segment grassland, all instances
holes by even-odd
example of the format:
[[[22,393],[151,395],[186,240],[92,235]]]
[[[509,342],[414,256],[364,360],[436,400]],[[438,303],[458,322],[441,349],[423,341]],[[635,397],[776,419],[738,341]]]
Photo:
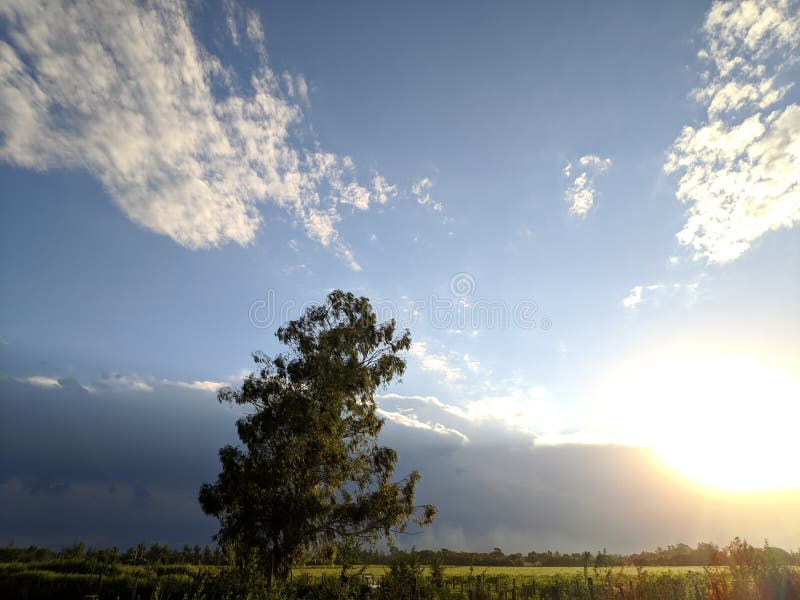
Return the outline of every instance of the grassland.
[[[102,598],[139,598],[143,600],[210,600],[245,597],[275,600],[620,600],[628,598],[642,600],[696,600],[700,598],[719,600],[800,600],[800,572],[790,567],[768,571],[695,567],[613,567],[595,570],[578,567],[483,567],[447,566],[437,588],[428,573],[411,572],[398,576],[383,565],[366,565],[353,568],[354,576],[342,580],[340,567],[309,566],[295,569],[289,586],[276,596],[261,588],[241,587],[243,580],[234,569],[186,564],[162,565],[106,565],[78,560],[55,560],[38,562],[0,563],[0,598],[17,598],[29,600],[80,599],[92,594]],[[372,575],[374,580],[363,579],[359,574]]]
[[[489,577],[507,577],[525,579],[559,574],[564,575],[582,575],[584,571],[582,567],[541,567],[537,566],[523,567],[488,567],[476,566],[472,568],[472,576],[482,575]],[[294,570],[297,574],[306,573],[313,578],[321,578],[323,574],[327,577],[339,575],[342,568],[335,566],[307,566]],[[665,567],[657,566],[655,567],[644,567],[643,570],[650,573],[670,572],[674,573],[703,572],[704,566],[673,566]],[[354,571],[360,571],[363,567],[364,573],[378,577],[382,576],[388,572],[388,567],[384,565],[363,565],[365,566],[354,567]],[[445,566],[445,577],[466,577],[470,575],[470,566]],[[637,573],[636,567],[612,567],[613,572],[628,575],[633,575]],[[590,576],[593,571],[590,567],[589,572]]]

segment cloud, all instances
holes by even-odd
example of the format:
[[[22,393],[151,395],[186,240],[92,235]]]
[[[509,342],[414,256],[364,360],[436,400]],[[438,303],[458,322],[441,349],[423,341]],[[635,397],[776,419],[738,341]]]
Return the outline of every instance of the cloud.
[[[474,373],[479,372],[480,368],[480,362],[471,358],[468,354],[464,354],[463,358],[466,365],[468,369]]]
[[[569,213],[578,217],[584,217],[594,204],[596,189],[594,181],[595,177],[605,172],[611,167],[612,161],[608,158],[604,158],[594,155],[584,155],[578,161],[580,173],[574,178],[565,192],[565,201],[570,204]],[[569,161],[563,170],[564,176],[571,180],[574,167]]]
[[[229,384],[221,381],[205,380],[184,381],[165,379],[157,379],[151,376],[143,376],[134,374],[104,373],[86,385],[79,383],[76,379],[63,377],[59,378],[41,375],[35,375],[27,377],[13,377],[16,381],[37,387],[95,394],[102,393],[118,393],[122,392],[151,393],[163,386],[202,392],[213,393]],[[241,378],[237,376],[230,379],[236,380]]]
[[[431,199],[430,191],[433,185],[428,177],[423,177],[413,184],[411,190],[412,195],[416,197],[419,205],[430,205],[435,211],[440,212],[443,210],[443,205],[439,202],[432,202]]]
[[[536,437],[544,434],[560,432],[561,428],[561,420],[551,401],[547,390],[539,385],[527,388],[517,389],[507,394],[497,395],[487,395],[475,400],[467,402],[464,407],[464,412],[469,420],[477,423],[494,421],[501,424],[508,430],[521,432]]]
[[[260,19],[256,13],[252,10],[249,10],[247,14],[246,29],[246,36],[253,42],[259,44],[264,44],[264,34]]]
[[[118,373],[105,373],[99,378],[84,387],[91,393],[104,392],[144,392],[149,393],[154,391],[155,387],[155,383],[152,377],[144,377],[136,375],[130,375]]]
[[[598,173],[603,173],[611,167],[612,163],[611,159],[607,158],[602,158],[595,155],[585,155],[580,158],[579,162],[581,166],[587,169],[590,169]]]
[[[20,379],[20,381],[39,387],[50,388],[57,388],[61,387],[58,379],[50,377],[44,376],[32,376]]]
[[[426,177],[419,180],[412,185],[412,194],[417,197],[418,203],[423,205],[428,203],[431,200],[429,191],[432,186],[431,181]]]
[[[561,433],[561,421],[546,389],[540,386],[516,387],[506,393],[484,395],[459,405],[445,403],[434,396],[387,394],[378,397],[382,402],[395,401],[399,406],[411,403],[431,407],[440,419],[444,414],[455,417],[476,427],[482,424],[496,423],[500,425],[504,430],[518,432],[537,439],[542,435],[555,436]],[[409,409],[398,408],[398,412],[405,413]]]
[[[454,436],[464,443],[468,443],[469,439],[465,434],[458,430],[438,423],[433,423],[420,420],[411,409],[396,411],[389,411],[378,407],[377,413],[389,420],[401,426],[430,431],[437,434]]]
[[[685,485],[642,448],[576,443],[545,445],[527,435],[500,434],[490,426],[448,422],[434,414],[415,419],[432,425],[440,423],[469,437],[469,444],[456,434],[388,422],[379,441],[399,451],[398,474],[417,469],[423,474],[416,491],[419,503],[434,503],[441,511],[432,527],[399,542],[408,546],[478,550],[500,545],[507,552],[552,548],[570,552],[606,547],[614,551],[633,551],[678,539],[726,542],[734,535],[769,536],[770,542],[796,548],[800,535],[796,523],[796,494],[732,498]],[[218,523],[203,515],[196,498],[199,482],[212,481],[219,474],[218,447],[236,442],[235,421],[239,415],[212,399],[201,403],[192,390],[157,388],[153,394],[126,392],[83,394],[0,379],[0,403],[3,407],[0,432],[5,460],[0,461],[0,503],[13,518],[0,520],[0,536],[23,545],[68,545],[78,538],[103,548],[157,542],[177,546],[209,543]],[[441,401],[428,395],[414,401],[415,415]],[[390,412],[404,414],[397,408],[384,408]]]
[[[310,105],[308,84],[302,75],[293,75],[288,72],[284,72],[282,76],[289,96],[298,98],[304,105],[308,106]]]
[[[302,77],[279,77],[267,66],[263,31],[257,14],[227,2],[224,16],[233,45],[247,41],[259,51],[260,63],[240,84],[237,74],[199,44],[192,30],[187,5],[181,2],[139,4],[114,0],[97,4],[82,1],[69,3],[11,0],[0,5],[0,20],[7,35],[0,45],[0,159],[19,167],[37,170],[84,169],[100,181],[118,207],[134,222],[191,249],[253,243],[262,220],[257,204],[269,201],[290,212],[304,227],[308,236],[329,248],[355,270],[359,267],[349,247],[336,230],[342,206],[366,211],[372,199],[383,203],[388,190],[376,195],[358,183],[351,158],[304,148],[297,141],[304,114],[292,98],[307,100],[307,86]]]
[[[643,286],[639,285],[632,287],[629,293],[626,297],[622,299],[621,304],[626,308],[633,308],[642,302],[642,298]]]
[[[373,190],[377,201],[382,204],[385,204],[388,200],[397,196],[397,185],[390,185],[384,177],[376,173],[373,178]]]
[[[637,285],[631,288],[629,293],[620,302],[623,307],[630,309],[634,309],[644,302],[646,296],[651,293],[666,294],[668,298],[674,300],[682,295],[691,297],[696,293],[699,286],[699,282],[685,283],[676,282],[668,285],[663,283],[657,283],[646,285]]]
[[[465,413],[463,409],[457,406],[441,402],[437,397],[433,396],[407,395],[402,395],[394,393],[387,393],[378,397],[379,400],[391,400],[400,403],[414,402],[431,406],[444,412],[461,418],[469,420],[469,416]]]
[[[162,378],[161,383],[165,385],[178,387],[191,390],[215,393],[221,388],[226,386],[227,384],[223,382],[207,380],[197,380],[189,382],[179,381],[173,381]]]
[[[707,45],[698,55],[709,67],[702,75],[705,84],[694,92],[694,98],[706,108],[707,120],[698,127],[686,126],[675,141],[664,165],[665,171],[681,173],[675,196],[688,207],[686,223],[677,235],[679,243],[693,247],[695,259],[720,264],[735,260],[768,231],[795,226],[800,219],[800,105],[791,102],[780,106],[792,84],[781,84],[785,72],[797,64],[800,39],[800,3],[794,0],[750,0],[742,2],[715,2],[708,12],[702,29]]]
[[[463,379],[463,374],[460,368],[453,365],[446,355],[429,351],[426,343],[421,341],[413,343],[409,351],[409,355],[416,359],[423,370],[436,373],[441,375],[444,382],[451,383]]]

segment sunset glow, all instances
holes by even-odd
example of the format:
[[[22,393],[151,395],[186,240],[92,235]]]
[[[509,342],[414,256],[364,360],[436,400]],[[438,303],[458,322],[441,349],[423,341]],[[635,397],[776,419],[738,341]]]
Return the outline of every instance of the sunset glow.
[[[800,488],[800,471],[792,467],[790,457],[796,454],[796,433],[800,415],[800,384],[797,377],[764,361],[745,356],[714,353],[667,356],[630,363],[609,381],[603,394],[608,417],[619,424],[607,423],[624,441],[652,448],[669,467],[702,485],[728,491],[756,491]]]

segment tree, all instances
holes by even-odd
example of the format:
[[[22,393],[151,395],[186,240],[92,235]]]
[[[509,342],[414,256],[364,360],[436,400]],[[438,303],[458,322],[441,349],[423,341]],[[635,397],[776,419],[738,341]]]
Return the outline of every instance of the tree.
[[[198,497],[203,510],[221,521],[216,540],[234,551],[238,561],[255,561],[265,570],[268,581],[287,578],[292,567],[308,550],[349,537],[372,541],[404,531],[411,520],[421,526],[431,523],[437,510],[432,505],[414,506],[414,495],[419,473],[415,471],[399,481],[392,481],[398,453],[376,442],[384,421],[378,416],[374,393],[403,374],[406,361],[397,354],[410,348],[411,338],[407,330],[398,335],[395,322],[378,323],[368,299],[337,290],[329,293],[326,303],[308,308],[301,317],[278,329],[276,336],[289,350],[271,359],[263,354],[253,354],[258,370],[244,379],[240,389],[225,388],[218,393],[219,402],[251,406],[254,410],[236,423],[243,447],[225,446],[219,452],[222,469],[215,484],[203,484]]]

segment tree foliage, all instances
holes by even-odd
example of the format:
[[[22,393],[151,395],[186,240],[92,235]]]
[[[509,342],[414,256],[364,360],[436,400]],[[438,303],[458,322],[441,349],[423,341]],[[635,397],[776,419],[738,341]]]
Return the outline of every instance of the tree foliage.
[[[254,410],[236,423],[242,446],[225,445],[219,452],[222,469],[215,483],[202,485],[199,498],[203,511],[220,519],[217,541],[234,549],[239,558],[257,560],[271,576],[284,579],[307,550],[348,537],[372,540],[404,531],[410,520],[422,525],[430,523],[436,514],[434,506],[414,506],[415,487],[420,475],[415,471],[399,481],[392,481],[398,453],[376,442],[384,421],[379,417],[374,397],[377,390],[403,374],[406,363],[399,353],[409,349],[411,340],[409,331],[397,332],[395,322],[378,323],[368,299],[337,290],[329,294],[326,303],[308,308],[302,316],[278,329],[276,336],[289,350],[273,358],[260,354],[253,355],[258,370],[246,377],[239,389],[225,388],[218,393],[220,402],[249,406]]]

